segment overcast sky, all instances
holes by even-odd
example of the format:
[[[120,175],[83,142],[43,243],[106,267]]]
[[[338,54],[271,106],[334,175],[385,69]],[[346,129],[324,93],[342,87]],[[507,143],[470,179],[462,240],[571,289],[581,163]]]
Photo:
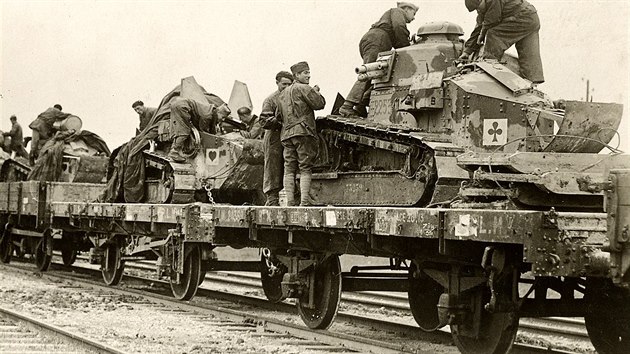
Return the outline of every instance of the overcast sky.
[[[355,79],[354,67],[362,62],[357,49],[360,38],[385,10],[395,6],[395,1],[279,1],[54,1],[1,1],[1,106],[0,129],[6,131],[10,127],[9,116],[15,113],[24,128],[42,111],[58,102],[66,111],[82,117],[85,128],[102,136],[112,149],[130,139],[139,120],[131,105],[137,98],[154,107],[184,77],[192,75],[208,90],[228,101],[234,79],[248,83],[255,113],[259,113],[262,100],[275,89],[274,76],[280,70],[287,70],[295,62],[305,60],[310,63],[312,75],[311,84],[319,84],[328,102],[323,114],[329,114],[336,92],[346,95]],[[630,151],[630,106],[629,36],[630,0],[531,0],[538,10],[542,25],[540,36],[546,82],[539,88],[555,98],[584,99],[588,78],[595,101],[623,103],[625,120],[622,124],[622,148]],[[468,36],[474,25],[475,14],[467,11],[462,0],[426,0],[414,2],[421,7],[414,21],[408,26],[413,34],[422,23],[446,20],[460,24]]]

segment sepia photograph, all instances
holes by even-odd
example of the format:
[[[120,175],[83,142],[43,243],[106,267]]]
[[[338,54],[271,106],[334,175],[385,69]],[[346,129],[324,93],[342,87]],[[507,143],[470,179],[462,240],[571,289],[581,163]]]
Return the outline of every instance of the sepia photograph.
[[[630,3],[626,0],[431,0],[402,1],[360,0],[83,0],[0,0],[0,353],[475,353],[630,353],[630,57]]]

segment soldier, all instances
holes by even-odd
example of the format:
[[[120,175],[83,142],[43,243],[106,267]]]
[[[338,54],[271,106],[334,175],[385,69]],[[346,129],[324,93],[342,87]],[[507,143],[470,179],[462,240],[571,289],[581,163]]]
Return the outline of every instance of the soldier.
[[[32,130],[32,137],[30,153],[30,160],[32,165],[37,158],[40,150],[45,144],[54,134],[53,124],[58,120],[62,120],[70,115],[62,112],[62,106],[56,103],[54,106],[39,114],[35,120],[28,125]]]
[[[418,10],[417,6],[409,2],[398,2],[396,7],[387,11],[381,16],[380,20],[372,25],[370,29],[362,38],[359,44],[359,50],[364,64],[370,63],[376,61],[378,53],[391,50],[393,48],[402,48],[410,45],[409,37],[410,33],[407,28],[407,24],[413,21]],[[369,81],[356,81],[339,111],[341,115],[349,117],[367,116],[367,112],[366,108],[369,104],[371,82]]]
[[[539,44],[539,35],[540,23],[536,8],[525,0],[465,0],[465,5],[470,12],[477,10],[477,16],[476,25],[465,45],[464,53],[460,56],[460,60],[467,60],[472,53],[476,52],[485,41],[484,58],[500,60],[507,49],[515,43],[521,75],[536,84],[544,82],[542,63]]]
[[[15,115],[11,115],[10,120],[12,124],[11,131],[3,133],[3,136],[11,136],[11,141],[9,147],[10,151],[15,151],[16,155],[28,159],[29,156],[25,149],[23,145],[23,133],[21,125],[17,123],[17,119]]]
[[[182,151],[185,140],[191,133],[191,126],[195,126],[200,130],[215,134],[217,124],[225,118],[231,112],[225,103],[220,108],[208,102],[200,102],[192,99],[180,97],[174,97],[170,103],[171,110],[170,115],[170,125],[173,141],[168,157],[177,163],[185,162],[186,158],[182,155]]]
[[[260,116],[261,124],[266,131],[263,137],[264,167],[263,184],[263,189],[266,199],[266,206],[279,206],[279,192],[283,187],[283,149],[280,134],[282,123],[277,119],[278,101],[279,94],[287,87],[293,83],[293,75],[286,71],[281,71],[275,76],[276,84],[278,89],[265,99],[262,105],[262,110]]]
[[[133,103],[132,107],[139,116],[139,128],[136,132],[136,135],[143,130],[148,124],[150,120],[157,110],[156,108],[150,107],[146,107],[142,101],[138,100]]]
[[[312,175],[311,170],[318,151],[318,144],[315,123],[314,110],[324,109],[325,101],[317,85],[313,87],[309,86],[310,78],[310,70],[307,62],[300,62],[290,67],[296,81],[279,94],[278,104],[282,120],[281,140],[284,151],[284,173],[283,182],[287,197],[287,204],[290,206],[294,205],[295,179],[297,172],[300,171],[300,185],[301,199],[300,206],[311,205],[310,194],[311,179]]]
[[[261,125],[259,117],[255,115],[252,115],[252,110],[248,107],[240,107],[237,111],[240,120],[247,125],[247,129],[240,131],[241,136],[250,139],[259,139],[263,137],[264,130]]]

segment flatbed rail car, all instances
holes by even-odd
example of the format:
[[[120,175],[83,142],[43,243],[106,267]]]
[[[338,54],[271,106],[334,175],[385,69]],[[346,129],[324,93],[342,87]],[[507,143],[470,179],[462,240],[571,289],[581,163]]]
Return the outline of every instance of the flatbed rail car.
[[[155,259],[159,274],[169,277],[174,296],[180,299],[192,299],[206,271],[228,270],[261,271],[265,294],[273,301],[296,297],[299,315],[310,328],[327,328],[333,321],[339,305],[341,291],[375,290],[408,292],[411,312],[421,328],[427,332],[450,324],[454,341],[463,353],[508,352],[514,340],[520,317],[572,316],[585,318],[587,330],[596,349],[603,353],[627,352],[630,332],[630,245],[630,170],[611,171],[606,187],[606,213],[472,209],[357,207],[274,207],[203,204],[116,204],[88,202],[102,186],[61,183],[19,182],[0,183],[0,215],[1,221],[0,260],[10,262],[14,247],[31,243],[38,267],[45,269],[54,249],[71,243],[79,251],[89,246],[97,248],[104,280],[109,284],[119,283],[126,259]],[[261,259],[247,262],[222,261],[217,259],[212,249],[221,246],[244,247],[264,247]],[[390,257],[390,267],[354,267],[350,272],[342,272],[338,257],[342,254]]]

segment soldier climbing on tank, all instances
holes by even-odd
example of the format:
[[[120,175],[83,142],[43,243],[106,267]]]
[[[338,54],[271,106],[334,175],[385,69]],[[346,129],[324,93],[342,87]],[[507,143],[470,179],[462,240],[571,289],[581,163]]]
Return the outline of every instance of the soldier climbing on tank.
[[[359,50],[364,64],[370,63],[376,61],[378,53],[391,50],[393,48],[402,48],[410,45],[409,35],[411,34],[407,28],[407,24],[413,21],[419,8],[414,4],[409,2],[398,2],[397,7],[386,11],[381,17],[379,21],[373,24],[370,29],[361,39],[359,46]],[[356,81],[343,104],[339,110],[340,114],[347,117],[367,116],[367,111],[366,107],[369,106],[369,102],[371,90],[371,83],[369,79],[368,81]]]
[[[246,124],[246,129],[240,131],[241,136],[250,139],[258,139],[262,138],[264,131],[261,124],[260,120],[258,116],[252,114],[252,110],[248,107],[242,107],[237,110],[238,117],[241,121]]]
[[[465,45],[464,53],[458,59],[467,60],[475,52],[479,50],[481,45],[485,43],[483,58],[501,60],[504,53],[510,46],[515,45],[518,55],[518,61],[520,68],[520,75],[536,84],[544,82],[542,62],[540,54],[539,37],[540,23],[536,8],[525,0],[465,0],[466,8],[471,12],[477,10],[476,25]]]
[[[17,122],[17,118],[15,115],[11,115],[10,119],[12,126],[10,131],[2,134],[4,137],[9,136],[11,139],[9,146],[9,150],[16,153],[17,156],[22,157],[28,159],[29,155],[25,149],[23,143],[23,133],[21,125]]]
[[[54,134],[54,128],[53,126],[56,121],[67,118],[70,115],[62,112],[62,106],[56,103],[54,106],[39,114],[37,118],[28,125],[32,130],[32,137],[30,153],[30,163],[33,165],[38,157],[41,149],[49,139],[51,139]]]
[[[143,101],[139,100],[132,103],[132,107],[139,116],[139,127],[136,131],[136,135],[144,129],[148,124],[154,114],[158,109],[153,107],[148,107],[144,105]]]
[[[293,75],[286,71],[280,71],[275,78],[276,80],[277,90],[267,97],[262,104],[262,110],[260,115],[260,119],[262,126],[266,131],[263,138],[264,165],[263,184],[263,193],[265,194],[267,206],[279,206],[279,193],[283,186],[283,150],[280,133],[282,125],[278,118],[278,97],[283,90],[293,83]]]
[[[287,204],[291,206],[295,205],[294,195],[296,173],[300,173],[301,206],[313,205],[309,194],[312,174],[311,170],[318,151],[318,143],[316,131],[314,110],[319,110],[325,108],[325,98],[320,94],[320,90],[317,84],[313,87],[309,86],[310,78],[310,69],[307,62],[300,62],[290,67],[296,81],[280,93],[278,103],[282,124],[281,139],[284,150],[284,173],[283,182],[287,197]]]
[[[182,153],[185,140],[191,135],[191,127],[193,126],[202,131],[212,134],[216,134],[217,130],[217,126],[223,119],[229,115],[230,111],[226,104],[222,105],[218,107],[208,102],[201,102],[193,99],[180,97],[174,97],[170,104],[171,108],[170,117],[170,127],[173,138],[173,142],[168,157],[177,162],[185,162],[186,158]]]

